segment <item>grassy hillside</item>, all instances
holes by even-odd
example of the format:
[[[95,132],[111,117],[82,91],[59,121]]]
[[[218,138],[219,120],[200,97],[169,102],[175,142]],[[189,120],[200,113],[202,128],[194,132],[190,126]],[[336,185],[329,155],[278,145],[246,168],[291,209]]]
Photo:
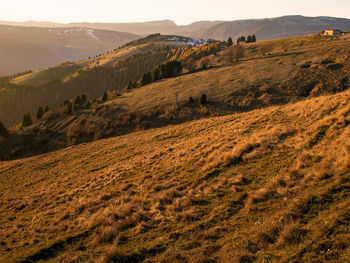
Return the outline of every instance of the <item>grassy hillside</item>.
[[[89,107],[76,110],[69,114],[66,107],[61,108],[58,114],[52,113],[28,128],[18,128],[1,143],[0,156],[3,159],[23,157],[58,149],[66,146],[124,134],[135,131],[175,124],[205,117],[222,115],[262,108],[274,105],[280,105],[322,95],[340,92],[349,88],[350,66],[349,62],[350,46],[348,42],[331,38],[314,36],[260,42],[244,45],[246,56],[238,62],[226,64],[224,55],[225,51],[205,57],[210,67],[192,72],[186,72],[180,76],[155,82],[145,86],[118,94],[111,93],[108,102],[94,102]],[[97,95],[102,85],[106,88],[113,84],[114,78],[109,78],[111,82],[106,81],[109,71],[94,69],[69,80],[68,84],[80,83],[82,88],[90,87]],[[150,57],[160,59],[159,53],[165,55],[162,59],[166,60],[170,52],[178,57],[187,57],[190,49],[162,49]],[[132,57],[118,61],[116,65],[123,70],[113,71],[126,73],[128,68],[135,74],[134,67],[127,67],[143,60],[140,53],[133,62]],[[207,101],[206,105],[200,105],[199,97],[206,93]],[[74,89],[75,85],[67,86],[69,91],[79,92]],[[193,67],[198,67],[202,60],[196,60]]]
[[[186,45],[183,41],[168,40],[168,38],[173,38],[173,36],[161,36],[159,37],[146,38],[136,42],[132,42],[122,48],[87,59],[76,62],[69,62],[63,63],[55,67],[45,69],[7,78],[2,78],[0,85],[0,120],[8,126],[18,123],[26,112],[30,112],[34,116],[39,106],[47,105],[53,110],[57,111],[60,104],[65,100],[84,93],[90,98],[101,96],[106,90],[121,90],[125,88],[129,81],[135,81],[142,77],[143,73],[151,70],[156,66],[170,59],[176,54],[177,50]]]
[[[56,152],[30,158],[0,163],[0,261],[7,262],[346,262],[350,254],[349,224],[350,156],[350,91],[332,95],[306,99],[300,102],[265,108],[248,112],[193,121],[178,125],[138,132],[118,137],[67,148]]]

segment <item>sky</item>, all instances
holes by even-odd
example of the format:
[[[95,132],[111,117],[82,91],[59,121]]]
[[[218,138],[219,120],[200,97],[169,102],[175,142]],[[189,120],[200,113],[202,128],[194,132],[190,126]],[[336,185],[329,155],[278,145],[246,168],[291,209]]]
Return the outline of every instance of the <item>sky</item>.
[[[139,22],[169,19],[180,25],[185,25],[195,21],[212,20],[224,20],[228,21],[253,18],[267,18],[288,15],[323,16],[328,16],[350,18],[350,0],[276,0],[190,0],[116,0],[1,0],[0,16],[0,20],[5,21],[25,21],[30,20],[59,22],[63,23],[74,22]]]

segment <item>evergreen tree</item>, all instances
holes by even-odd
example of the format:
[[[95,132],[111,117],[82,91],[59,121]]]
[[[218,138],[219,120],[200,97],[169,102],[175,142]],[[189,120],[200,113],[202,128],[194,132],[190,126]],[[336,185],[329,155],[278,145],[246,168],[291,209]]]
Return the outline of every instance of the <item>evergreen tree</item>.
[[[202,105],[206,105],[207,103],[207,98],[206,94],[202,94],[200,98],[200,104]]]
[[[24,115],[22,123],[23,127],[27,127],[31,125],[32,125],[32,119],[29,113],[28,113]]]
[[[105,91],[102,98],[102,101],[107,101],[108,100],[108,96],[106,91]]]
[[[227,41],[227,46],[232,46],[233,44],[232,38],[230,36]]]
[[[159,80],[160,78],[160,70],[158,66],[157,68],[155,68],[152,72],[152,80],[155,81]]]
[[[240,36],[242,37],[238,37],[237,42],[238,45],[240,42],[246,42],[246,40],[245,36]]]
[[[36,117],[38,118],[36,119],[41,119],[44,113],[44,111],[41,106],[38,108],[38,109]]]
[[[251,43],[252,42],[252,38],[249,34],[246,41],[246,43]]]
[[[87,100],[87,96],[84,94],[82,94],[80,98],[80,104],[82,105],[86,104]]]
[[[49,107],[50,106],[46,105],[44,111],[45,113],[49,111]]]
[[[8,135],[8,131],[5,126],[4,126],[2,122],[0,122],[0,136],[5,137]]]
[[[252,37],[252,42],[256,42],[256,36],[255,33]]]
[[[150,72],[145,72],[147,73],[144,73],[141,79],[140,84],[142,86],[144,86],[151,83],[152,81],[152,77]]]
[[[67,114],[71,114],[73,110],[73,109],[71,101],[68,101],[66,108],[66,112]]]
[[[77,104],[81,104],[81,100],[80,96],[77,96],[74,100],[74,104],[76,105]]]

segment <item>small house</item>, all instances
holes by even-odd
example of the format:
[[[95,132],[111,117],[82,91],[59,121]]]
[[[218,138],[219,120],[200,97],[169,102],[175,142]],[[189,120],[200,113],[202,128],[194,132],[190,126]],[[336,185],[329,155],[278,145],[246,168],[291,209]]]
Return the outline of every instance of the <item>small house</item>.
[[[341,34],[342,32],[341,30],[337,29],[329,29],[325,30],[323,34],[325,35],[332,36],[336,36]]]

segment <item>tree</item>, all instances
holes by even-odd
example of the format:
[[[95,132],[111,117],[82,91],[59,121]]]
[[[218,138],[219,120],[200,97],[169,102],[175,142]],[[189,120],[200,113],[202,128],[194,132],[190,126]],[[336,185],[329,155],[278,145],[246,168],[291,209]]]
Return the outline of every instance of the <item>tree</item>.
[[[50,106],[46,105],[44,111],[45,113],[49,111],[49,107]]]
[[[108,96],[106,91],[105,91],[102,98],[102,101],[107,101],[108,100]]]
[[[128,85],[127,86],[127,90],[131,90],[132,89],[137,88],[137,82],[135,81],[129,81]]]
[[[243,58],[245,54],[245,50],[243,46],[239,45],[234,45],[236,46],[233,46],[234,59],[237,61],[239,61],[239,59]]]
[[[249,35],[247,38],[246,43],[251,43],[256,42],[256,36],[254,35]]]
[[[144,73],[140,81],[140,85],[143,86],[144,86],[151,83],[152,81],[152,79],[151,72],[148,72]]]
[[[67,114],[71,114],[73,110],[72,104],[71,101],[68,101],[66,105],[66,112]]]
[[[74,100],[74,105],[78,105],[77,104],[79,105],[81,103],[81,99],[80,96],[77,96]]]
[[[152,72],[152,80],[155,81],[159,80],[160,78],[160,70],[158,66],[157,68],[155,68]]]
[[[29,113],[28,113],[24,115],[22,123],[23,127],[27,127],[31,125],[32,125],[32,119]]]
[[[6,127],[4,126],[2,122],[0,122],[0,137],[6,137],[8,135],[8,131]]]
[[[202,105],[206,105],[207,103],[207,98],[206,94],[202,94],[200,97],[200,104]]]
[[[193,104],[194,102],[194,100],[192,96],[189,97],[189,102],[188,100],[189,104]]]
[[[229,37],[227,41],[227,45],[228,47],[233,45],[233,42],[231,37]]]
[[[255,33],[252,37],[252,42],[256,42],[256,36]]]
[[[80,98],[80,103],[81,105],[85,105],[87,101],[87,96],[84,94],[82,94]]]
[[[237,45],[238,44],[242,42],[246,42],[246,40],[245,36],[240,36],[242,37],[238,37],[237,41]]]
[[[227,63],[231,63],[239,61],[245,54],[245,50],[243,46],[236,44],[236,45],[229,47],[226,49],[224,51],[222,57],[223,55],[223,60]]]
[[[38,118],[36,119],[41,119],[44,113],[44,111],[41,106],[38,108],[38,109],[36,117]]]

